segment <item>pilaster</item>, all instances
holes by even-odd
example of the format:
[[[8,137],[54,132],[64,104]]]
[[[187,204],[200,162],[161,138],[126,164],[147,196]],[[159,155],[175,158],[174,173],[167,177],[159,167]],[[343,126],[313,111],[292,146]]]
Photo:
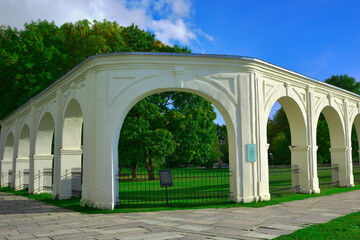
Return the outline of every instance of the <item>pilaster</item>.
[[[317,174],[317,150],[318,148],[316,144],[317,119],[315,119],[315,90],[313,86],[308,86],[306,91],[307,99],[307,125],[308,147],[309,145],[308,155],[307,159],[308,159],[309,183],[309,192],[314,193],[320,193],[319,180]]]

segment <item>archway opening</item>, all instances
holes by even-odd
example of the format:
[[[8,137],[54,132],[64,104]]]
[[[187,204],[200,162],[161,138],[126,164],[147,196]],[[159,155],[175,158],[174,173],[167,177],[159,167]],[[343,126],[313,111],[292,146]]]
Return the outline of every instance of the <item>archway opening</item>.
[[[308,187],[306,179],[307,167],[307,158],[306,129],[304,115],[296,101],[289,97],[281,97],[275,102],[269,115],[267,126],[268,153],[269,173],[269,190],[270,194],[275,195],[290,191],[295,192],[306,191]]]
[[[345,157],[346,151],[344,131],[343,125],[339,116],[339,115],[333,107],[327,105],[322,111],[319,116],[318,120],[317,129],[316,140],[318,148],[317,153],[317,167],[319,183],[320,187],[332,185],[338,186],[340,183],[340,168],[344,167],[346,156]]]
[[[10,132],[7,137],[6,140],[5,144],[4,153],[1,163],[1,185],[2,187],[6,187],[11,186],[12,178],[12,166],[14,150],[14,135]]]
[[[15,188],[16,190],[27,189],[29,185],[29,173],[30,163],[29,159],[30,151],[30,129],[26,123],[22,128],[21,131],[19,142],[18,153],[16,160],[15,171],[16,171],[15,178]]]
[[[54,161],[53,163],[54,153],[54,141],[55,123],[53,118],[51,114],[48,112],[43,115],[40,122],[37,133],[35,145],[35,149],[34,162],[32,170],[30,174],[30,179],[33,175],[33,186],[30,185],[29,191],[32,193],[42,193],[46,192],[48,193],[52,193],[53,187],[53,169]]]
[[[228,202],[230,197],[229,164],[232,155],[229,150],[228,132],[224,120],[220,120],[216,124],[217,115],[214,111],[214,107],[209,101],[195,94],[183,92],[161,92],[146,97],[134,105],[125,118],[122,126],[118,145],[119,181],[119,194],[118,205],[123,206],[145,205],[150,206],[169,204],[174,206],[224,202]]]
[[[355,118],[352,128],[351,136],[352,156],[353,175],[354,183],[357,184],[360,182],[360,162],[359,157],[360,153],[359,149],[360,140],[359,142],[360,132],[360,115],[357,115]]]
[[[82,191],[82,149],[83,116],[80,104],[74,99],[72,99],[67,106],[64,117],[63,133],[62,142],[62,148],[60,151],[61,156],[60,159],[60,181],[59,198],[63,199],[73,197],[81,197]]]

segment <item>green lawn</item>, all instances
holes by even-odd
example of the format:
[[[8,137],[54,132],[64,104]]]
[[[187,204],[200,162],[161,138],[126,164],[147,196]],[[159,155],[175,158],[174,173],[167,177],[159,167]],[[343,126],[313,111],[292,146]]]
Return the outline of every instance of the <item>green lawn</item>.
[[[181,205],[196,205],[204,203],[224,203],[228,202],[229,196],[229,173],[228,169],[209,169],[185,168],[183,169],[173,169],[171,170],[173,186],[167,188],[168,194],[169,204],[178,206]],[[166,188],[160,186],[160,181],[157,174],[156,175],[157,179],[149,181],[147,172],[144,170],[139,170],[138,173],[137,178],[132,178],[131,173],[127,172],[123,173],[119,178],[119,194],[120,202],[123,207],[129,207],[134,205],[145,204],[149,206],[160,206],[166,204]]]
[[[281,236],[275,239],[281,240],[285,240],[289,239],[293,240],[300,239],[329,240],[334,239],[332,240],[347,239],[360,239],[360,212],[355,212],[357,213],[350,214],[343,217],[337,218],[331,221],[326,223],[313,225],[303,229],[298,230],[292,234],[286,235]]]
[[[313,197],[316,197],[351,191],[360,189],[360,185],[356,185],[355,187],[351,188],[341,188],[329,186],[322,189],[320,194],[298,194],[289,192],[273,196],[270,201],[247,203],[246,204],[242,203],[237,204],[229,202],[225,203],[203,203],[187,205],[179,204],[173,205],[168,207],[164,206],[159,206],[143,205],[128,207],[117,207],[113,210],[103,210],[87,207],[80,207],[80,198],[74,198],[66,200],[51,200],[51,194],[42,194],[32,195],[28,194],[25,190],[20,191],[16,191],[12,190],[8,187],[4,188],[0,188],[0,192],[5,192],[23,196],[32,199],[37,200],[75,211],[79,212],[92,214],[99,213],[107,213],[130,212],[139,212],[152,211],[169,210],[186,209],[209,208],[218,208],[241,207],[253,207],[257,208],[295,200],[301,200]]]

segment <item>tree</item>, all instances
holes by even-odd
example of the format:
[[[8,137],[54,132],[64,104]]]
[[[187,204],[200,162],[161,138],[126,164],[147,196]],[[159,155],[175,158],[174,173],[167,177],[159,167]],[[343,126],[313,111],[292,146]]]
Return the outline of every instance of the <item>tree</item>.
[[[133,169],[133,176],[135,179],[137,169],[140,165],[146,167],[150,180],[154,179],[154,168],[157,168],[164,164],[170,167],[177,167],[181,165],[192,165],[210,167],[217,161],[220,156],[218,149],[218,138],[216,134],[216,124],[213,122],[216,118],[216,114],[210,102],[194,94],[179,92],[165,92],[152,95],[137,103],[130,111],[126,117],[121,130],[118,151],[119,149],[119,160],[120,168],[125,167],[129,167]]]
[[[160,96],[170,99],[171,106],[168,110],[170,116],[169,119],[176,119],[174,123],[167,126],[169,126],[168,130],[172,133],[177,144],[175,152],[166,159],[167,166],[174,167],[181,165],[190,165],[203,166],[210,168],[219,158],[221,154],[218,150],[218,138],[216,134],[216,125],[214,122],[216,115],[214,108],[210,102],[199,96],[193,94],[181,92],[171,92],[160,94]]]
[[[287,164],[291,164],[291,153],[288,147],[291,143],[290,127],[284,109],[281,107],[276,113],[273,118],[274,119],[269,118],[267,128],[267,134],[268,142],[270,145],[269,152],[272,153],[273,163],[282,165]]]
[[[132,167],[133,178],[136,178],[138,166],[145,166],[148,172],[149,180],[155,180],[154,167],[162,165],[165,161],[165,158],[174,152],[176,144],[170,131],[166,130],[166,125],[170,123],[166,118],[167,116],[160,112],[160,108],[158,105],[144,99],[135,105],[126,116],[121,130],[118,149],[119,151],[119,162],[122,167]]]
[[[59,27],[53,23],[45,20],[24,24],[24,30],[20,30],[2,25],[0,27],[0,83],[2,87],[0,89],[0,100],[2,104],[2,108],[0,108],[0,119],[13,111],[28,101],[84,60],[89,56],[103,53],[143,51],[190,53],[191,51],[185,47],[180,47],[176,45],[172,47],[164,44],[160,41],[155,39],[155,35],[147,31],[142,30],[133,24],[127,27],[120,26],[115,22],[110,22],[105,20],[101,22],[84,20],[74,23],[66,23]]]
[[[218,145],[221,155],[221,159],[223,162],[224,163],[229,163],[229,151],[228,138],[226,125],[218,125],[218,124],[216,125],[217,129],[216,131],[218,138]]]
[[[350,77],[346,74],[344,75],[333,75],[329,78],[325,79],[325,82],[332,85],[349,91],[359,95],[360,93],[360,82],[357,82],[354,77]]]

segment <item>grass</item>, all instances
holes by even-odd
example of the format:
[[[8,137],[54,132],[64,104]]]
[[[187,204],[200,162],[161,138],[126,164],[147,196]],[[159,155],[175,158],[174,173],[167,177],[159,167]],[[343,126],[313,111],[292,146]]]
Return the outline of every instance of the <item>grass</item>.
[[[181,205],[197,205],[205,203],[223,203],[228,202],[230,189],[229,188],[229,169],[210,169],[182,168],[180,169],[173,169],[171,170],[173,186],[167,189],[168,192],[169,204],[178,206]],[[147,172],[143,169],[138,171],[137,178],[133,179],[129,171],[123,171],[121,176],[119,178],[119,195],[122,206],[129,207],[136,205],[160,206],[164,205],[166,202],[166,192],[165,188],[160,186],[159,174],[155,174],[156,178],[157,179],[149,181]]]
[[[185,205],[179,204],[168,207],[164,206],[158,206],[146,205],[136,206],[125,208],[116,207],[114,210],[103,210],[94,208],[86,207],[80,207],[80,198],[73,198],[66,200],[52,200],[51,195],[46,193],[33,195],[27,193],[25,190],[17,191],[12,190],[8,187],[4,188],[0,188],[0,191],[3,192],[10,193],[23,196],[32,199],[44,202],[50,204],[86,214],[107,213],[116,213],[139,212],[143,212],[167,210],[210,208],[218,208],[241,207],[252,207],[257,208],[295,200],[301,200],[313,197],[317,197],[356,190],[360,190],[360,185],[356,185],[355,187],[349,188],[342,188],[334,187],[330,186],[322,188],[320,194],[303,194],[289,193],[291,192],[275,195],[274,195],[270,201],[247,203],[210,203],[206,204],[202,203],[189,205]]]
[[[303,239],[329,240],[334,239],[335,240],[342,239],[360,239],[360,212],[356,212],[339,218],[334,219],[331,221],[326,223],[313,225],[296,231],[294,233],[287,235],[283,235],[275,239],[281,240],[285,240],[292,239],[290,240]]]

